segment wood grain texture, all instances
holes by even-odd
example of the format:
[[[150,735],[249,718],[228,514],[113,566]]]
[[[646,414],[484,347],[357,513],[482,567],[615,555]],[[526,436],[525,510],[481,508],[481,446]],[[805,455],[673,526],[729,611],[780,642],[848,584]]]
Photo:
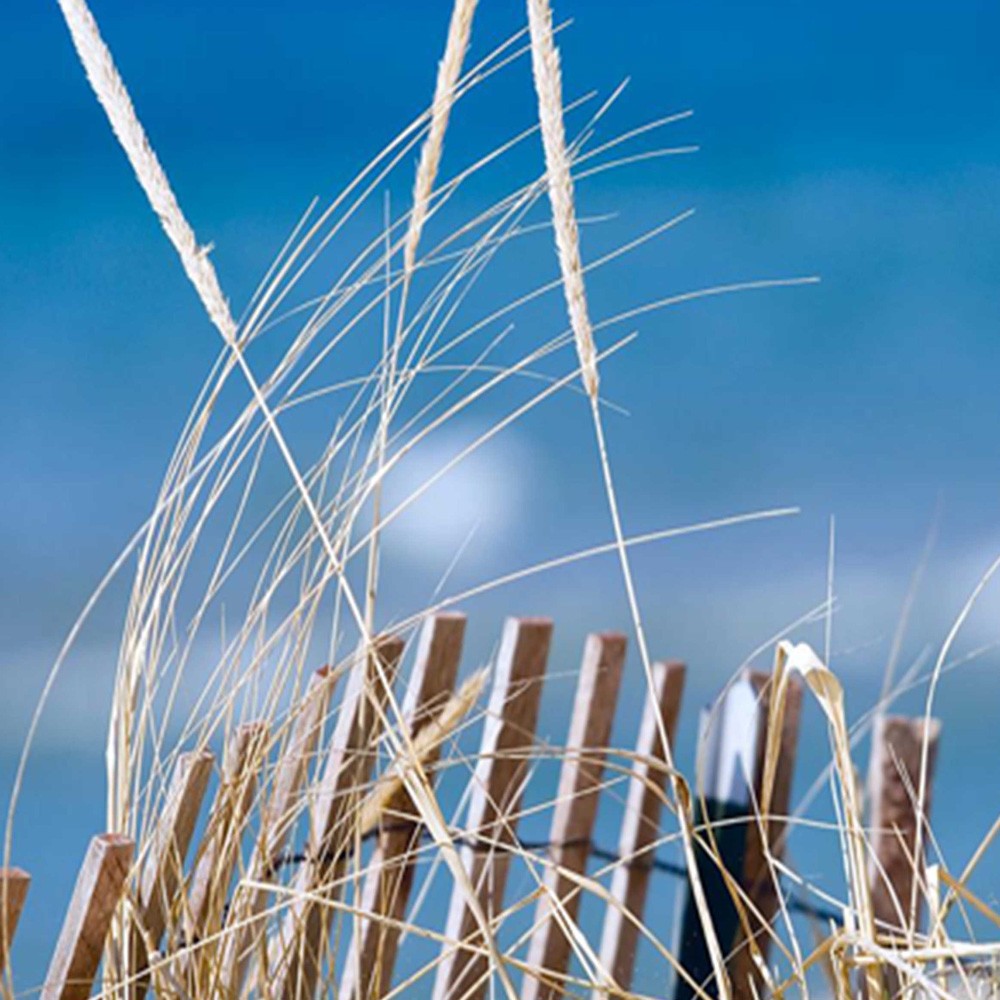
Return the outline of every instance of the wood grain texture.
[[[268,736],[268,725],[260,720],[240,725],[232,732],[224,750],[222,775],[212,806],[204,840],[191,877],[188,898],[186,938],[191,941],[199,939],[216,921],[212,918],[221,914],[229,889],[238,856],[239,843],[256,793],[257,777]]]
[[[162,811],[155,824],[140,871],[137,915],[139,927],[134,929],[130,951],[131,973],[137,977],[148,965],[148,946],[158,947],[171,917],[179,915],[178,898],[184,883],[184,864],[214,765],[214,755],[206,750],[179,753],[174,767]],[[133,983],[132,996],[140,1000],[150,986],[148,976],[139,976]]]
[[[404,918],[413,880],[422,827],[417,817],[417,809],[405,791],[387,812],[374,852],[368,863],[369,872],[363,884],[360,906],[363,911],[400,921]],[[464,614],[437,614],[426,621],[422,629],[414,665],[403,706],[411,737],[415,737],[440,710],[453,690],[460,660],[466,621]],[[399,928],[378,920],[360,919],[348,951],[346,963],[338,994],[343,1000],[377,1000],[389,992],[397,953]],[[435,750],[424,762],[430,777],[439,752]]]
[[[309,850],[310,860],[300,867],[292,886],[298,895],[294,897],[273,946],[273,995],[288,1000],[310,1000],[315,994],[324,958],[329,926],[329,910],[323,901],[338,897],[337,883],[345,849],[350,846],[354,832],[351,823],[370,776],[382,724],[376,704],[384,708],[389,693],[379,678],[381,672],[391,684],[403,651],[403,640],[395,636],[378,637],[370,654],[361,651],[349,678],[322,775],[312,798]]]
[[[660,836],[660,819],[667,776],[663,766],[665,756],[658,723],[661,718],[669,741],[673,744],[687,669],[682,662],[671,661],[654,663],[655,698],[647,696],[635,748],[636,760],[632,767],[619,842],[619,853],[622,858],[632,859],[630,864],[618,865],[613,872],[610,893],[619,906],[608,905],[603,925],[600,956],[602,966],[611,972],[617,985],[627,991],[632,982],[639,931],[623,914],[622,908],[641,922],[648,892],[652,857],[650,849]],[[605,996],[601,991],[595,991],[594,1000]]]
[[[0,868],[0,975],[2,975],[9,959],[10,950],[25,903],[31,879],[28,873],[16,867]]]
[[[756,1000],[763,984],[746,938],[750,935],[765,961],[769,955],[771,939],[768,929],[778,912],[779,902],[773,872],[767,861],[765,845],[772,856],[779,859],[783,856],[793,777],[797,751],[803,695],[802,681],[793,675],[788,682],[780,740],[780,749],[768,817],[760,822],[751,822],[747,829],[741,886],[760,915],[761,920],[747,907],[748,926],[740,932],[728,964],[734,1000]],[[758,695],[759,723],[754,763],[754,801],[761,802],[764,764],[768,735],[767,729],[771,700],[771,674],[764,671],[747,671],[745,675]]]
[[[931,805],[931,790],[941,728],[938,719],[931,719],[927,728],[923,718],[884,716],[875,721],[868,779],[868,795],[871,806],[870,825],[873,852],[881,869],[873,862],[868,869],[875,919],[888,927],[903,931],[909,930],[911,898],[915,878],[914,861],[918,820],[915,803],[920,781],[921,758],[924,741],[928,740],[928,784],[925,805],[925,821]],[[923,858],[918,861],[922,878]],[[920,906],[915,916],[919,925]]]
[[[130,838],[113,834],[102,834],[92,839],[82,865],[41,993],[41,1000],[85,1000],[90,996],[112,918],[122,896],[133,858],[134,844]]]
[[[572,947],[556,915],[556,899],[563,918],[575,922],[581,901],[577,883],[565,873],[585,874],[604,770],[604,763],[614,717],[627,646],[627,638],[621,633],[590,634],[586,641],[559,782],[550,836],[551,847],[543,881],[545,890],[535,911],[535,927],[529,947],[528,963],[545,974],[526,976],[522,989],[521,1000],[558,1000],[563,993],[559,978],[567,969]]]
[[[313,673],[297,708],[292,712],[288,738],[279,757],[270,793],[261,815],[261,831],[248,867],[247,882],[266,883],[274,879],[276,862],[285,849],[303,800],[302,789],[320,740],[332,696],[338,677],[328,666]],[[267,908],[272,893],[254,886],[237,887],[228,919],[232,928],[223,941],[217,979],[220,995],[236,995],[242,987],[252,955],[253,942],[259,933],[261,916]]]
[[[538,618],[510,618],[505,623],[485,725],[473,779],[467,824],[468,836],[494,848],[474,850],[466,843],[460,851],[483,912],[493,917],[501,913],[509,863],[508,847],[514,843],[523,781],[528,765],[525,753],[533,744],[541,691],[552,635],[552,621]],[[436,973],[433,1000],[479,1000],[487,989],[487,958],[467,948],[482,943],[479,928],[460,888],[456,887],[452,894],[445,933],[449,941]]]
[[[270,795],[262,819],[262,835],[258,852],[265,867],[270,868],[286,847],[291,829],[303,803],[302,790],[307,778],[310,765],[315,758],[334,690],[339,679],[338,675],[327,666],[314,673],[292,723],[290,736],[278,764]]]

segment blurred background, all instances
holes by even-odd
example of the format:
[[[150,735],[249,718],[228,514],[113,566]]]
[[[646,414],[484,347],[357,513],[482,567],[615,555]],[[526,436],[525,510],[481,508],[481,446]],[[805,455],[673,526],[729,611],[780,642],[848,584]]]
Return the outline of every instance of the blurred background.
[[[900,669],[937,654],[954,618],[1000,549],[1000,339],[997,334],[1000,261],[1000,65],[994,57],[1000,10],[988,3],[706,3],[558,1],[567,100],[631,82],[601,125],[598,142],[671,112],[696,112],[638,147],[699,145],[699,153],[651,160],[588,178],[578,189],[584,243],[588,261],[691,207],[693,218],[590,277],[591,310],[597,320],[666,296],[739,280],[819,275],[819,285],[715,297],[640,316],[605,335],[640,334],[603,367],[606,417],[626,530],[631,535],[773,506],[798,505],[797,516],[654,544],[635,551],[635,570],[654,654],[689,662],[678,758],[690,766],[697,711],[756,649],[827,597],[831,519],[836,519],[831,666],[844,678],[852,720],[874,704],[914,570],[934,537],[901,650]],[[61,641],[102,574],[148,514],[177,433],[220,346],[89,90],[55,3],[22,3],[9,10],[0,44],[0,684],[0,776],[6,799],[34,705]],[[188,217],[206,242],[238,314],[310,199],[328,200],[429,102],[449,16],[449,3],[286,4],[95,0],[94,11]],[[563,393],[460,466],[396,531],[385,552],[386,620],[425,605],[460,549],[444,593],[612,537],[585,402]],[[36,875],[14,956],[20,989],[40,982],[87,837],[104,824],[104,733],[128,579],[126,571],[85,629],[43,719],[14,828],[13,860]],[[934,710],[944,721],[932,820],[946,865],[960,870],[998,812],[999,583],[987,589],[956,641],[955,655],[975,654],[944,678]],[[629,626],[616,561],[605,557],[473,600],[466,670],[488,659],[505,613],[552,614],[558,635],[540,731],[563,740],[573,672],[587,630]],[[461,102],[447,137],[443,173],[447,177],[534,121],[529,63],[523,58]],[[496,260],[476,307],[483,314],[557,273],[547,232]],[[540,171],[538,140],[528,141],[456,197],[451,222],[476,213]],[[402,210],[413,178],[409,159],[346,230],[320,265],[328,281],[380,230],[385,193]],[[393,488],[406,492],[510,407],[491,399],[421,453]],[[800,870],[835,893],[841,886],[834,835],[802,832],[790,846]],[[482,2],[473,34],[474,60],[524,25],[523,4]],[[511,350],[520,353],[563,329],[557,294],[516,324]],[[803,793],[828,757],[825,727],[809,705],[795,789]],[[640,667],[633,655],[616,740],[630,746],[641,696]],[[995,899],[1000,866],[996,849],[985,859],[973,888]],[[344,371],[366,371],[371,343],[344,350]],[[650,921],[669,921],[673,889],[655,900]],[[926,689],[916,688],[894,706],[918,712]],[[822,645],[821,623],[792,633]],[[615,817],[602,815],[600,835],[613,843]]]

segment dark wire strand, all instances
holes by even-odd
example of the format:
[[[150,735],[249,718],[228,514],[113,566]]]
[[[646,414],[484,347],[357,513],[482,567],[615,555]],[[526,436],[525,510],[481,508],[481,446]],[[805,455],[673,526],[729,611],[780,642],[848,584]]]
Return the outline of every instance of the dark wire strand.
[[[525,852],[540,852],[557,848],[566,849],[588,847],[590,856],[602,861],[627,867],[642,868],[674,877],[687,879],[687,870],[685,866],[654,855],[649,855],[626,858],[614,851],[584,838],[559,842],[550,840],[529,840],[517,837],[514,846]],[[795,893],[786,893],[785,904],[789,910],[826,922],[842,925],[842,916],[834,910],[812,904]],[[284,852],[272,861],[269,874],[274,875],[284,868],[295,867],[313,860],[313,855],[307,852]],[[453,837],[453,843],[480,852],[488,852],[497,849],[497,842],[466,835]],[[409,823],[381,826],[381,832],[394,832],[414,829]],[[321,863],[331,863],[342,857],[340,853],[320,857]],[[380,830],[372,830],[361,837],[365,842],[379,835]],[[421,830],[419,836],[420,841],[429,842],[433,840],[427,830]]]

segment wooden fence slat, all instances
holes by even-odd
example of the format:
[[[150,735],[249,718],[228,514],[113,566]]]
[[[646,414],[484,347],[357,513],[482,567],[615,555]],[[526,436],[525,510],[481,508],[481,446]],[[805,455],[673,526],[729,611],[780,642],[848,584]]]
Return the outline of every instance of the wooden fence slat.
[[[361,910],[399,921],[403,920],[412,884],[422,825],[416,817],[416,807],[405,792],[388,812],[369,866],[362,892]],[[411,737],[415,737],[443,706],[455,685],[467,619],[460,613],[440,613],[424,622],[403,708]],[[399,928],[378,920],[368,920],[361,918],[347,953],[347,960],[338,994],[343,1000],[377,1000],[389,992],[398,946]],[[425,761],[425,767],[432,768],[439,754],[437,749]]]
[[[130,838],[114,834],[101,834],[92,839],[82,865],[41,993],[41,1000],[85,1000],[90,996],[94,980],[101,960],[110,923],[122,895],[132,862],[134,843]]]
[[[257,785],[257,777],[268,736],[268,725],[260,720],[238,725],[229,736],[224,752],[221,779],[211,808],[203,846],[199,853],[189,884],[186,938],[190,943],[203,937],[213,922],[213,914],[221,915],[237,861],[239,845],[254,798]]]
[[[261,833],[250,861],[247,880],[256,884],[273,880],[275,864],[285,849],[302,799],[301,791],[321,736],[337,676],[329,667],[324,667],[314,673],[294,715],[287,743],[280,756],[268,801],[261,814]],[[240,992],[252,954],[252,944],[259,932],[261,916],[268,906],[271,892],[254,887],[236,890],[229,917],[232,929],[224,939],[218,979],[220,995],[233,996]]]
[[[693,803],[695,823],[703,827],[703,835],[695,845],[694,860],[717,941],[724,956],[730,956],[742,925],[735,895],[743,874],[748,825],[752,822],[754,771],[761,726],[760,697],[746,673],[726,685],[714,702],[701,711],[695,771],[698,795]],[[700,995],[717,996],[722,994],[692,886],[694,881],[689,871],[685,891],[679,895],[675,934],[674,955],[687,976],[675,975],[673,1000],[693,1000]]]
[[[30,875],[22,869],[11,867],[9,868],[0,868],[0,976],[5,972],[11,947],[30,884]]]
[[[770,951],[771,936],[767,929],[778,912],[779,902],[773,872],[767,861],[765,843],[773,856],[779,859],[783,856],[784,839],[791,800],[791,789],[797,751],[803,692],[801,680],[792,676],[788,682],[780,742],[780,748],[767,821],[748,823],[741,886],[763,919],[763,923],[747,908],[749,930],[765,961]],[[734,1000],[754,1000],[761,995],[762,980],[752,957],[745,933],[741,930],[728,965]],[[759,803],[761,799],[771,693],[771,673],[763,671],[747,671],[746,675],[759,697],[757,743],[754,765],[754,801]]]
[[[473,778],[467,826],[468,837],[497,847],[482,851],[463,844],[461,854],[483,912],[489,917],[500,914],[510,859],[507,848],[513,844],[520,804],[521,786],[528,764],[524,753],[533,743],[542,685],[552,634],[552,621],[539,618],[509,618],[505,623],[481,746]],[[482,944],[481,934],[460,886],[453,889],[445,933],[449,941],[437,970],[433,993],[434,1000],[480,1000],[486,989],[487,958],[462,946]]]
[[[627,639],[622,633],[600,633],[587,636],[559,781],[550,836],[549,862],[544,878],[545,891],[537,903],[534,929],[529,947],[528,962],[540,975],[526,974],[521,995],[523,1000],[559,1000],[563,993],[560,977],[566,971],[571,953],[571,942],[561,927],[555,904],[569,922],[576,920],[581,898],[577,882],[564,873],[584,874],[586,870],[604,767],[626,653]]]
[[[382,723],[372,699],[384,707],[388,694],[379,678],[380,669],[391,684],[405,644],[397,635],[378,638],[370,654],[362,653],[349,678],[324,769],[311,807],[310,860],[301,866],[293,883],[296,892],[275,942],[273,996],[289,999],[312,1000],[318,983],[328,927],[329,910],[317,896],[335,899],[336,891],[333,885],[341,865],[329,855],[337,853],[350,833],[348,822],[371,774]]]
[[[619,842],[619,855],[632,863],[617,865],[612,876],[610,895],[619,906],[608,905],[602,931],[600,957],[602,966],[611,972],[617,985],[625,991],[631,987],[639,930],[623,913],[622,908],[641,923],[649,885],[652,858],[650,848],[660,835],[660,817],[667,776],[663,767],[664,755],[658,720],[662,719],[668,739],[672,746],[678,720],[686,672],[685,664],[677,661],[658,662],[653,665],[656,698],[647,697],[642,717],[635,751],[637,758],[632,768]],[[603,1000],[604,994],[598,990],[592,994],[593,1000]]]
[[[315,673],[302,700],[302,707],[295,719],[287,748],[283,754],[278,767],[264,818],[263,853],[267,867],[272,866],[276,857],[284,851],[300,804],[303,800],[302,790],[307,778],[309,765],[316,754],[331,699],[339,677],[327,666]]]
[[[149,850],[142,864],[139,882],[138,915],[139,926],[132,935],[130,959],[133,974],[141,973],[148,964],[147,941],[158,948],[179,891],[184,882],[184,864],[213,767],[215,758],[209,750],[198,750],[179,753],[174,767],[162,811],[151,836]],[[147,977],[135,980],[133,992],[137,1000],[141,1000],[150,984]]]
[[[928,739],[928,778],[924,821],[930,809],[932,784],[941,726],[939,720],[931,719],[927,728],[923,718],[884,716],[877,720],[873,729],[872,746],[868,780],[873,853],[881,868],[872,863],[869,872],[873,909],[876,921],[902,932],[916,928],[909,927],[911,899],[915,878],[922,877],[923,858],[917,860],[922,870],[915,872],[913,863],[918,823],[915,798],[918,793],[923,744]],[[915,915],[919,925],[920,908]]]

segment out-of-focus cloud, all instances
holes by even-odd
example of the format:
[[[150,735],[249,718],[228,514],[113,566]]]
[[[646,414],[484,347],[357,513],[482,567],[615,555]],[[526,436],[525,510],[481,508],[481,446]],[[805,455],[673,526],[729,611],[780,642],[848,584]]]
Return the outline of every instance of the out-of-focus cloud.
[[[484,429],[479,426],[462,431],[447,431],[428,437],[393,469],[385,483],[385,513],[407,503],[407,507],[386,530],[386,558],[399,559],[413,568],[442,572],[458,556],[466,568],[490,562],[508,545],[513,528],[526,514],[524,504],[533,461],[532,451],[527,441],[510,434],[501,435],[477,448],[451,468],[446,468]],[[425,491],[424,485],[436,479]]]

